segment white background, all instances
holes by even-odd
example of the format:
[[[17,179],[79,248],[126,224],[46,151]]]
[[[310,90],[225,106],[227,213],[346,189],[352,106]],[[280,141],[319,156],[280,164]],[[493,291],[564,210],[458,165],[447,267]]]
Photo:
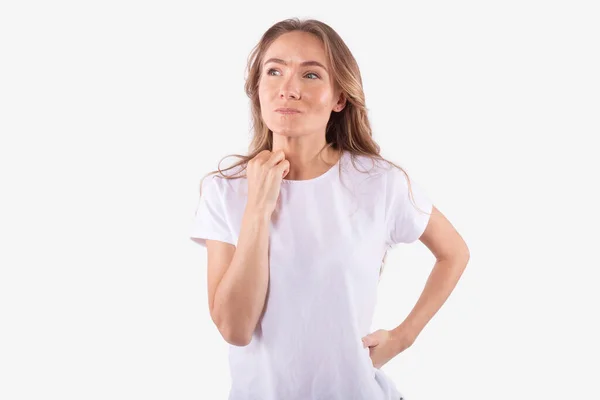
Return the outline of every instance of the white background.
[[[400,164],[418,181],[467,242],[472,258],[455,291],[412,346],[383,367],[408,399],[600,399],[600,389],[591,381],[599,377],[598,212],[600,108],[600,16],[592,1],[515,1],[393,2],[258,1],[235,4],[173,1],[120,1],[74,2],[4,1],[0,7],[0,171],[2,184],[0,232],[0,399],[226,399],[229,388],[227,347],[209,318],[206,285],[206,252],[187,235],[198,200],[199,181],[226,155],[245,152],[250,139],[249,104],[243,88],[247,55],[269,25],[289,17],[313,17],[328,23],[342,36],[360,65],[374,136],[384,155]],[[387,258],[372,330],[394,328],[410,312],[435,261],[424,244],[397,247]]]

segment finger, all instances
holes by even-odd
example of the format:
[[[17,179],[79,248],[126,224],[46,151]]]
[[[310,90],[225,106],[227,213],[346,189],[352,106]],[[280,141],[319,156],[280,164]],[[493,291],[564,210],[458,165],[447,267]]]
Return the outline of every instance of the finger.
[[[369,347],[375,346],[379,345],[379,339],[377,337],[373,336],[370,336],[367,338]]]
[[[255,157],[256,159],[261,161],[261,163],[263,163],[267,162],[270,158],[272,153],[271,151],[265,149],[258,153]]]
[[[289,172],[290,167],[290,163],[288,160],[284,160],[277,166],[279,169],[279,170],[282,174],[282,178],[286,178],[285,177]]]
[[[266,165],[270,168],[271,168],[278,164],[285,159],[285,154],[283,150],[278,150],[272,153],[271,153],[270,157],[265,164]]]

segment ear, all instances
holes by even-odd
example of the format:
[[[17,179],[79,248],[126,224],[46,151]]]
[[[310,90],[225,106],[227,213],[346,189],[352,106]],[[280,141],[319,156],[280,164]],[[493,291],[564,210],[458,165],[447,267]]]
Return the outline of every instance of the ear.
[[[343,92],[340,92],[339,97],[338,95],[338,100],[333,109],[334,112],[339,112],[343,110],[345,106],[347,101],[345,96]]]

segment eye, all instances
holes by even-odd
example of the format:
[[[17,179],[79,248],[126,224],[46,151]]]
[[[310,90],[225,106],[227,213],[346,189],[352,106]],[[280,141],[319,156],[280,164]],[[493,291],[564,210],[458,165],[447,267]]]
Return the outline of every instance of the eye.
[[[312,80],[316,79],[320,79],[320,76],[317,74],[313,72],[310,72],[305,75],[305,76],[314,75],[314,78],[308,78]],[[278,70],[271,68],[267,70],[266,74],[270,76],[278,76],[276,75],[272,75],[271,71],[272,72],[279,72]]]

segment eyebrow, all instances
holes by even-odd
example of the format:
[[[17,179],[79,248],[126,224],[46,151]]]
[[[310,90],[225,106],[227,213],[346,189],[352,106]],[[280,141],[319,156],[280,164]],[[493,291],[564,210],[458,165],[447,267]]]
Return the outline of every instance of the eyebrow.
[[[322,68],[327,72],[328,72],[327,68],[324,65],[317,61],[311,61],[313,60],[309,61],[305,61],[300,64],[302,66],[317,66]],[[266,60],[263,65],[265,65],[270,62],[272,62],[282,64],[288,66],[287,62],[281,59],[277,58],[271,58],[267,60]]]

